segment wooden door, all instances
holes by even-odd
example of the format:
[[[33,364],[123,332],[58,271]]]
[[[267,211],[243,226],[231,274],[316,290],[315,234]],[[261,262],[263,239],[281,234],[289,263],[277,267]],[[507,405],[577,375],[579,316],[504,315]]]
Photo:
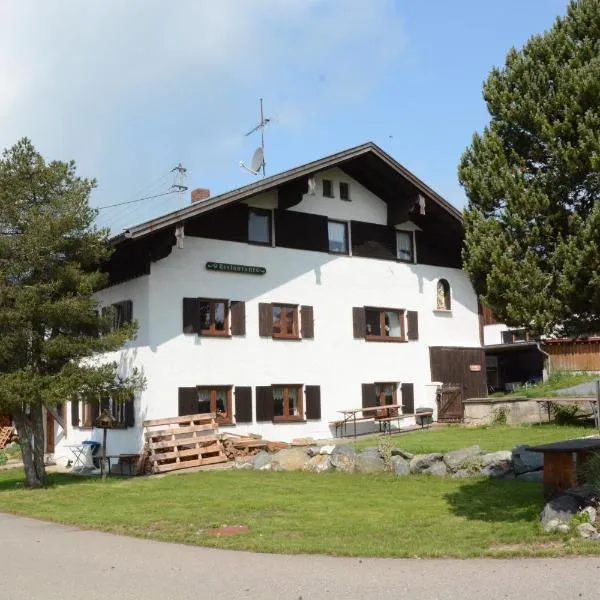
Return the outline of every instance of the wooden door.
[[[485,364],[485,351],[481,348],[441,347],[430,347],[430,353],[431,375],[432,381],[438,381],[446,384],[441,388],[445,398],[438,398],[438,410],[443,411],[438,414],[438,420],[445,420],[458,421],[462,420],[464,413],[462,401],[469,398],[482,397],[487,397],[487,388]]]

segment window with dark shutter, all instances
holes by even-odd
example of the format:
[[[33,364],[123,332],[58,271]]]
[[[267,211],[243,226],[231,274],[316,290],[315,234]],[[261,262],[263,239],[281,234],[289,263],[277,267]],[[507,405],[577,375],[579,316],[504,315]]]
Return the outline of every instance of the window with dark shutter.
[[[235,391],[235,417],[236,423],[253,423],[252,408],[252,387],[236,386]]]
[[[201,327],[200,321],[199,298],[183,298],[183,333],[190,334],[194,333],[199,334]]]
[[[353,319],[353,338],[364,338],[366,332],[365,311],[364,307],[353,307],[352,311]]]
[[[273,421],[274,416],[274,403],[273,394],[271,386],[256,386],[256,418],[257,422]]]
[[[407,311],[407,320],[408,330],[407,334],[408,340],[419,340],[418,322],[418,311]]]
[[[306,420],[321,420],[321,401],[320,386],[308,385],[305,386],[306,406]]]
[[[414,414],[414,383],[401,383],[402,409],[402,414]]]
[[[324,216],[279,209],[275,211],[275,246],[304,250],[329,252],[328,219]]]
[[[72,400],[71,403],[71,425],[74,427],[79,427],[79,404],[80,404],[78,400]]]
[[[303,338],[310,339],[314,338],[314,321],[313,306],[301,306],[301,334]]]
[[[378,258],[391,260],[395,260],[396,256],[396,242],[395,231],[392,227],[359,221],[351,221],[351,233],[352,255],[370,258]]]
[[[270,337],[273,331],[272,326],[272,308],[271,304],[267,303],[259,303],[259,336],[264,337]]]
[[[180,387],[178,390],[178,415],[183,416],[197,414],[199,409],[198,392],[196,387]]]
[[[231,325],[231,335],[236,336],[242,336],[246,334],[246,325],[245,302],[241,301],[231,301],[230,313]]]
[[[124,405],[125,411],[125,427],[134,427],[135,423],[135,405],[133,397],[126,401]]]
[[[373,383],[362,384],[362,408],[369,407],[378,405],[376,385]],[[374,412],[365,412],[367,413],[362,413],[364,417],[372,417]]]

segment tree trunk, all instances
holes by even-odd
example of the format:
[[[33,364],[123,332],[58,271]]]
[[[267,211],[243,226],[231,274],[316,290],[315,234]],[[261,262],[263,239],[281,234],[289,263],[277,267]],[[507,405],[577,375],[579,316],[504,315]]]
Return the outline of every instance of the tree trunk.
[[[35,488],[44,487],[47,483],[47,476],[44,461],[44,440],[43,417],[43,407],[39,404],[31,405],[31,410],[30,415],[26,415],[22,409],[17,409],[13,412],[13,416],[17,429],[21,449],[25,472],[25,483],[26,487]]]

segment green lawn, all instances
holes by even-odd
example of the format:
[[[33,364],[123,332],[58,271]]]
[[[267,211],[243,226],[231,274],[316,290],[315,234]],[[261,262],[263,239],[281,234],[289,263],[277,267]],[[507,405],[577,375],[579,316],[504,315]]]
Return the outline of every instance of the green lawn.
[[[0,510],[95,529],[168,541],[259,552],[314,553],[361,556],[432,557],[464,557],[520,555],[558,555],[582,552],[600,552],[598,543],[574,543],[565,538],[542,534],[536,517],[543,505],[541,485],[481,479],[462,480],[417,476],[398,478],[388,474],[378,475],[311,474],[298,472],[217,471],[161,477],[95,480],[65,475],[52,475],[50,488],[34,491],[22,489],[22,470],[0,471]],[[227,538],[209,537],[198,530],[225,525],[249,525],[250,533]]]
[[[593,428],[577,426],[560,426],[552,424],[542,424],[525,426],[496,426],[468,428],[460,425],[426,429],[420,431],[395,434],[390,436],[395,445],[412,453],[422,453],[445,452],[477,444],[485,451],[490,452],[501,450],[510,450],[515,446],[521,444],[533,445],[592,435],[598,432]],[[355,444],[357,448],[376,446],[380,438],[369,437],[360,440]]]
[[[534,385],[527,385],[521,386],[511,393],[496,392],[490,395],[494,398],[517,397],[538,398],[551,397],[556,395],[556,391],[598,379],[598,374],[558,372],[552,374],[547,381],[541,382]]]

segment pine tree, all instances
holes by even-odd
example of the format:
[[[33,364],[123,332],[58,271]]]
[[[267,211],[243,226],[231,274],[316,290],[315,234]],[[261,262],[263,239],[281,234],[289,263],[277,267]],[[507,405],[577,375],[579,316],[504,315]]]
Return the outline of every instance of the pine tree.
[[[458,176],[470,200],[465,212],[466,237],[463,255],[464,265],[482,299],[500,319],[510,325],[529,327],[535,334],[572,334],[600,332],[600,63],[600,2],[596,0],[575,0],[570,3],[566,16],[558,19],[549,31],[532,37],[521,50],[510,49],[503,69],[493,69],[484,85],[484,96],[491,118],[482,135],[476,134],[461,160]]]
[[[74,162],[46,162],[27,138],[23,139],[9,150],[5,150],[0,161],[0,412],[11,413],[17,427],[23,457],[27,487],[41,487],[47,482],[44,460],[44,407],[51,409],[69,400],[84,399],[94,401],[106,394],[134,391],[141,383],[139,373],[119,374],[117,364],[103,361],[102,353],[116,349],[136,333],[134,325],[113,330],[110,311],[100,315],[93,293],[105,285],[107,280],[100,267],[110,254],[106,241],[107,232],[94,227],[95,212],[87,202],[96,182],[77,176]]]

